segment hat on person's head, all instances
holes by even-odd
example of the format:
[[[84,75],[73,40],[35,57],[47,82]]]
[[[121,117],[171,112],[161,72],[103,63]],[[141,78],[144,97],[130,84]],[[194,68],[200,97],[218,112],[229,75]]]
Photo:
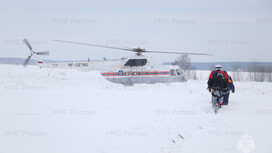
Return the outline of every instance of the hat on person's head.
[[[217,70],[221,70],[222,68],[223,67],[219,64],[215,66],[216,71]]]

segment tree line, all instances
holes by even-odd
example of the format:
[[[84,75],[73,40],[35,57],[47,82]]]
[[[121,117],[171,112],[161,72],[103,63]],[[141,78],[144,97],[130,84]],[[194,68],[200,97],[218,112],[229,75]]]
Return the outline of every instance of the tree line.
[[[233,67],[234,71],[229,73],[232,75],[232,79],[235,81],[244,82],[242,81],[247,81],[266,82],[272,82],[272,66],[268,66],[258,62],[250,62],[247,67],[247,69],[242,68],[242,66],[238,64],[234,65]],[[184,73],[188,79],[195,80],[199,79],[197,78],[196,71],[194,67],[192,67],[191,60],[191,59],[188,54],[184,54],[177,57],[175,61],[171,64],[176,65],[178,65],[184,72]],[[210,69],[212,70],[215,68],[213,67]]]

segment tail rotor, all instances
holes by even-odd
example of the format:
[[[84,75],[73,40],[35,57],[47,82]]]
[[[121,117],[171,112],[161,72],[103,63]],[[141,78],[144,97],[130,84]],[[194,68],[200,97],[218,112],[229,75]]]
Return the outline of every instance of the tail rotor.
[[[49,51],[36,52],[32,50],[32,47],[27,39],[25,39],[27,38],[23,39],[23,41],[28,47],[31,53],[26,60],[23,65],[26,67],[28,64],[32,56],[39,55],[49,55]]]
[[[33,55],[29,56],[28,57],[24,63],[23,65],[26,67],[28,64],[32,56]]]

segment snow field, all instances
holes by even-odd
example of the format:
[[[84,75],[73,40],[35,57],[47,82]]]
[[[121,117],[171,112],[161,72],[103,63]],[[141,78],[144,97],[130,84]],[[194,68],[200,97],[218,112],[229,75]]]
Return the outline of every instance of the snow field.
[[[220,109],[218,115],[213,113],[209,93],[206,89],[206,77],[210,72],[198,71],[200,80],[190,80],[184,83],[160,84],[149,85],[145,84],[128,87],[108,82],[97,72],[82,72],[74,70],[53,70],[48,77],[48,70],[32,66],[25,68],[20,66],[0,65],[0,149],[0,153],[14,153],[23,152],[34,153],[39,152],[50,153],[82,153],[153,153],[164,152],[176,153],[180,152],[193,153],[209,153],[214,152],[221,153],[236,153],[245,151],[246,146],[251,152],[266,153],[271,151],[272,107],[271,99],[272,83],[234,82],[236,87],[236,93],[230,95],[230,105]]]

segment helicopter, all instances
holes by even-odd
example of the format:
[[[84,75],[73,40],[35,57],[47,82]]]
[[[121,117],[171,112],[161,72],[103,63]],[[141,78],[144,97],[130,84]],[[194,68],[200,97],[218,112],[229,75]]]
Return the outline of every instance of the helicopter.
[[[124,48],[114,47],[102,45],[98,45],[86,43],[60,40],[52,40],[56,42],[68,43],[98,47],[134,52],[135,54],[131,56],[118,59],[95,61],[77,62],[55,63],[45,63],[38,55],[49,55],[49,51],[37,52],[33,51],[32,47],[27,39],[23,39],[23,42],[27,45],[30,50],[30,54],[24,63],[26,67],[32,57],[37,65],[41,68],[55,68],[72,69],[76,69],[82,71],[99,71],[102,76],[107,80],[113,83],[128,85],[139,84],[143,83],[147,84],[164,83],[179,82],[183,82],[187,81],[186,77],[184,73],[179,66],[175,65],[164,65],[162,61],[153,58],[148,56],[143,55],[143,53],[149,53],[172,54],[176,54],[199,55],[212,55],[205,53],[193,53],[177,52],[155,51],[148,50],[140,48]]]

